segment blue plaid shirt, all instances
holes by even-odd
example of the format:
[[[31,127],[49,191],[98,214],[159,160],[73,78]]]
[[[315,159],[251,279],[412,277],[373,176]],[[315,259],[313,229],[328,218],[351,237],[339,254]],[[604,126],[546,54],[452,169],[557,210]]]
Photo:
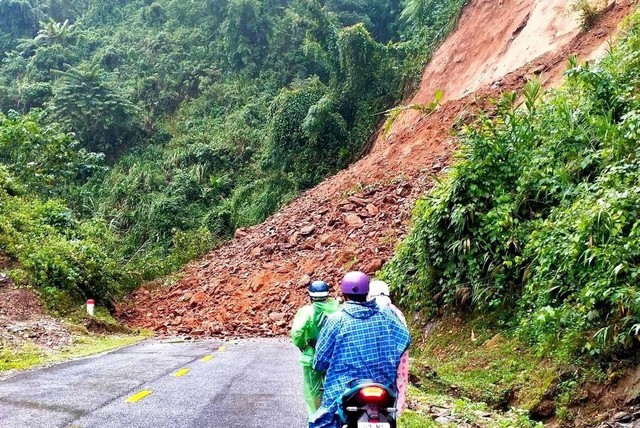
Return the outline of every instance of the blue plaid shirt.
[[[335,415],[341,395],[358,380],[372,380],[386,385],[396,391],[397,370],[402,356],[410,344],[410,335],[407,329],[393,312],[388,309],[381,309],[374,301],[365,303],[347,302],[341,310],[329,316],[319,336],[314,363],[314,369],[327,374],[321,408],[311,417],[310,428],[327,428],[339,427]]]

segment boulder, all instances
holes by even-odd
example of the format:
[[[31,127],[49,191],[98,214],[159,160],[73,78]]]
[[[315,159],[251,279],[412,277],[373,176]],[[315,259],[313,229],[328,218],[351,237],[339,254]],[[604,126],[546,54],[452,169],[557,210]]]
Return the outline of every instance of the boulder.
[[[364,221],[356,214],[350,213],[352,214],[349,214],[345,215],[345,221],[346,223],[349,227],[358,229],[363,227],[364,225]]]
[[[302,236],[309,236],[315,232],[316,226],[314,225],[311,225],[304,227],[297,233]]]

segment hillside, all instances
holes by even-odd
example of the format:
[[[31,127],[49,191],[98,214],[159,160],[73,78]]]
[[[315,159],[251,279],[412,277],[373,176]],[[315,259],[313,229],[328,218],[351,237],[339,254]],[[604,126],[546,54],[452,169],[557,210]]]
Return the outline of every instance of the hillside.
[[[0,0],[0,245],[0,369],[25,367],[50,359],[49,351],[66,351],[104,331],[129,333],[117,343],[139,340],[143,328],[163,337],[231,339],[286,336],[296,308],[308,300],[305,289],[311,279],[324,279],[336,288],[345,271],[359,269],[390,282],[395,300],[407,313],[413,335],[410,410],[402,421],[405,428],[452,425],[467,427],[632,427],[640,423],[640,95],[640,16],[634,0],[273,0],[119,1]],[[90,297],[99,301],[97,316],[85,316],[82,304]],[[88,352],[111,346],[111,339],[100,335]]]
[[[303,195],[262,224],[237,231],[234,240],[186,267],[169,285],[151,284],[137,292],[119,308],[120,316],[133,326],[149,328],[164,334],[245,336],[285,334],[294,309],[305,300],[304,287],[310,277],[326,279],[335,285],[346,270],[358,268],[373,274],[393,255],[396,245],[406,234],[415,201],[433,184],[434,176],[446,168],[456,143],[450,132],[455,123],[481,108],[491,108],[488,100],[504,91],[521,89],[529,77],[540,75],[550,85],[558,82],[570,54],[587,59],[600,52],[616,31],[618,24],[631,10],[631,2],[619,2],[609,7],[594,27],[586,33],[581,32],[577,18],[568,11],[568,2],[514,1],[495,2],[477,0],[466,6],[455,31],[437,51],[424,72],[421,87],[411,104],[432,100],[436,88],[445,88],[445,101],[437,111],[425,118],[414,112],[406,112],[397,120],[387,138],[379,134],[368,156]],[[496,22],[487,33],[478,22]],[[467,59],[461,52],[480,53]],[[448,76],[465,76],[452,82]]]
[[[358,0],[239,0],[179,2],[168,0],[141,0],[61,2],[57,0],[9,0],[0,2],[0,193],[3,224],[0,233],[3,254],[16,263],[11,276],[19,283],[36,287],[47,305],[63,314],[90,297],[107,307],[142,282],[171,273],[229,239],[237,228],[257,224],[304,191],[358,159],[375,131],[382,112],[396,104],[417,79],[426,60],[457,19],[464,0],[401,0],[362,2]]]

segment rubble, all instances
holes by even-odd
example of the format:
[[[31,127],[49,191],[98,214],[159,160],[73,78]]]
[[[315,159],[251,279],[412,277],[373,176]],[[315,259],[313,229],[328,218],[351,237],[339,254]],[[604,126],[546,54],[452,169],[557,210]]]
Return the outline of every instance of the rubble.
[[[398,184],[375,185],[368,189],[333,200],[323,194],[307,196],[299,199],[261,225],[236,231],[236,238],[185,269],[178,283],[164,288],[138,290],[119,307],[119,316],[133,326],[151,329],[162,335],[221,336],[231,337],[276,336],[287,334],[296,308],[307,302],[306,288],[311,280],[320,279],[329,282],[337,295],[340,277],[348,270],[359,269],[371,274],[380,270],[384,262],[392,257],[397,241],[388,237],[403,237],[415,200],[427,190],[417,179],[402,185],[404,197],[397,197]]]
[[[373,274],[393,256],[396,245],[407,234],[414,203],[435,183],[434,176],[447,171],[456,142],[451,130],[455,124],[472,122],[475,111],[495,109],[494,100],[502,91],[520,91],[530,75],[544,65],[546,70],[543,85],[548,86],[558,82],[564,71],[565,59],[571,55],[587,56],[602,42],[590,33],[580,33],[563,45],[502,76],[489,80],[484,86],[465,95],[452,96],[457,88],[451,88],[439,108],[427,117],[415,111],[403,112],[386,135],[380,132],[372,143],[370,152],[357,162],[305,193],[260,225],[235,230],[234,239],[187,266],[179,274],[179,281],[170,285],[137,290],[117,307],[117,316],[131,326],[151,329],[161,335],[187,334],[193,336],[235,337],[274,336],[286,334],[296,308],[308,301],[304,289],[309,280],[320,279],[329,282],[336,294],[341,276],[348,270],[361,269]],[[425,72],[424,82],[413,101],[419,103],[433,99],[432,77],[448,76],[441,67],[450,67],[447,53],[441,55],[444,62],[434,60]],[[631,6],[618,5],[599,25],[611,33]],[[457,64],[474,70],[473,62],[465,60]],[[198,290],[207,295],[193,299]],[[464,76],[459,92],[467,87]],[[275,320],[269,314],[285,314]],[[182,317],[180,323],[175,324],[178,316]]]

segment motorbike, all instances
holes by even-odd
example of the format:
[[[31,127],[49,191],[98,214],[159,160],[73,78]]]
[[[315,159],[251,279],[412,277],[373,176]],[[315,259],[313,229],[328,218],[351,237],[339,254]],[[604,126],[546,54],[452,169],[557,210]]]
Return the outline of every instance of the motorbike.
[[[396,393],[386,386],[382,384],[371,381],[360,381],[354,386],[348,389],[342,396],[340,405],[338,409],[338,414],[343,428],[396,428],[396,416],[397,410],[395,406],[397,397]]]

